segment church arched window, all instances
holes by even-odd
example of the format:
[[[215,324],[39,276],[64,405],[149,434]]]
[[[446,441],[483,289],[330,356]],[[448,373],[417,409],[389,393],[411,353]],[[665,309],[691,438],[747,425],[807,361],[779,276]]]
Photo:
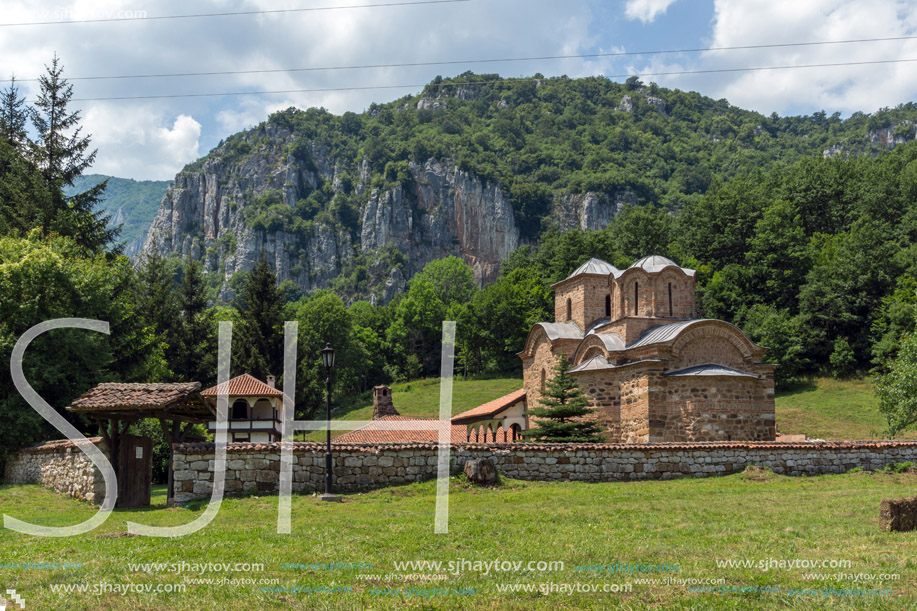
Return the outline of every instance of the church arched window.
[[[572,319],[572,302],[570,298],[569,297],[566,301],[566,320],[569,321]]]

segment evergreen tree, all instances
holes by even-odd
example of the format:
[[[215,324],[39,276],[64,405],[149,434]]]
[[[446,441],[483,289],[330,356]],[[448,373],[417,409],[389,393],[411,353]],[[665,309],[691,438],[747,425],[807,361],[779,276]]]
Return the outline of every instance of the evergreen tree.
[[[183,268],[183,275],[178,298],[180,334],[174,342],[176,351],[167,351],[172,361],[173,371],[178,381],[199,381],[205,387],[216,378],[216,353],[217,347],[214,338],[215,324],[211,313],[208,309],[201,263],[188,257]]]
[[[45,186],[41,175],[28,159],[0,137],[0,234],[6,235],[13,230],[24,236],[29,230],[37,225],[36,221],[46,209],[52,205],[50,195]]]
[[[236,371],[247,373],[264,380],[268,374],[279,375],[282,370],[283,348],[283,296],[277,286],[276,276],[269,266],[263,252],[260,259],[247,277],[242,289],[237,307],[240,319],[233,341],[235,355],[233,360]]]
[[[74,239],[82,247],[92,253],[99,252],[117,237],[120,229],[108,229],[109,215],[94,209],[101,199],[107,185],[105,181],[83,192],[70,197],[64,196],[63,187],[70,186],[95,161],[96,151],[89,151],[91,137],[82,133],[79,111],[70,111],[68,107],[74,89],[63,76],[63,67],[55,54],[51,66],[46,66],[47,72],[39,78],[40,94],[34,106],[28,111],[38,137],[33,150],[33,161],[39,169],[52,196],[52,204],[41,216],[38,225]]]
[[[22,150],[28,142],[26,130],[29,109],[25,104],[25,99],[19,96],[19,89],[15,81],[15,77],[11,77],[10,85],[0,93],[0,137],[15,150]]]
[[[534,427],[523,432],[523,436],[539,442],[562,443],[580,442],[585,443],[605,441],[601,434],[599,425],[593,421],[583,421],[582,417],[594,413],[594,409],[588,408],[588,400],[569,373],[571,366],[565,355],[562,355],[554,370],[554,376],[548,381],[539,402],[542,406],[531,409],[529,413],[537,418]]]
[[[178,347],[182,334],[182,326],[183,320],[177,299],[176,285],[173,270],[166,260],[155,250],[145,254],[140,267],[137,271],[137,280],[136,297],[138,312],[145,318],[144,322],[154,336],[170,369],[175,363],[178,356]]]

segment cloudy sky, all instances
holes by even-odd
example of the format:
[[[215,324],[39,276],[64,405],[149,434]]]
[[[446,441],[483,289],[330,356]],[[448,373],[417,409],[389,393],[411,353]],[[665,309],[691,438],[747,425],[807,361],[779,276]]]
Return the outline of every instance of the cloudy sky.
[[[82,0],[40,3],[6,0],[0,15],[0,79],[15,74],[29,100],[34,98],[36,78],[55,52],[61,57],[85,124],[99,150],[94,172],[138,179],[170,179],[185,164],[205,154],[225,136],[262,121],[270,112],[290,106],[322,106],[333,112],[362,111],[373,101],[385,102],[414,92],[438,74],[450,76],[469,70],[519,77],[534,74],[575,76],[641,74],[660,85],[696,91],[768,114],[808,114],[818,110],[846,114],[917,100],[917,62],[775,70],[663,75],[659,73],[779,66],[917,59],[917,3],[897,0],[468,0],[407,5],[418,0],[165,0]],[[491,63],[460,63],[475,60],[745,46],[911,36],[916,38],[857,43]],[[246,95],[104,100],[95,98],[296,90],[320,91]],[[95,77],[266,70],[260,73],[105,79]],[[457,63],[447,65],[317,70],[321,68],[445,61]],[[287,11],[175,19],[170,16],[255,11]],[[135,20],[70,23],[123,17],[146,17]],[[289,10],[349,6],[334,10]]]

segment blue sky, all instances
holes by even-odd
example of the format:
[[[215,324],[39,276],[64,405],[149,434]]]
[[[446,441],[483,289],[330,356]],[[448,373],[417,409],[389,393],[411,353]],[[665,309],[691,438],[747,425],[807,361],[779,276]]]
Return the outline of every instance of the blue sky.
[[[75,77],[209,71],[253,70],[654,50],[917,35],[917,3],[901,0],[477,0],[444,4],[171,20],[149,19],[154,16],[380,3],[386,0],[156,0],[70,0],[38,9],[33,1],[6,0],[0,23],[16,23],[146,15],[147,19],[119,22],[0,27],[0,72],[27,79],[37,76],[55,51],[60,55],[78,98],[425,84],[438,74],[453,75],[469,70],[515,76],[534,74],[584,76],[781,65],[917,58],[917,40],[835,45],[517,63],[115,80],[80,80]],[[384,102],[418,90],[409,88],[264,95],[78,102],[99,154],[93,171],[138,179],[169,179],[185,164],[201,156],[228,135],[264,120],[270,112],[290,106],[324,106],[333,112],[362,111],[373,101]],[[644,80],[701,93],[767,114],[806,114],[823,109],[831,113],[867,112],[917,99],[917,62],[831,68],[648,77]],[[34,99],[34,81],[22,82],[27,98]]]

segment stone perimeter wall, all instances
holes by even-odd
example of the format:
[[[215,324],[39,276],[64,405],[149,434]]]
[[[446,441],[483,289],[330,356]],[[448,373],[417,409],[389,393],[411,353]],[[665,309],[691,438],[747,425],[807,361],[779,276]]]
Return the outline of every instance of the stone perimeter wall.
[[[468,459],[492,458],[500,473],[511,478],[526,480],[573,480],[601,482],[712,476],[739,472],[751,464],[768,467],[777,473],[795,476],[845,472],[858,466],[866,470],[880,469],[888,464],[917,460],[917,442],[867,442],[655,444],[589,444],[565,446],[541,444],[507,445],[459,444],[451,447],[451,472],[458,473]],[[435,444],[342,445],[334,448],[335,490],[352,491],[435,478],[438,450]],[[242,494],[254,492],[276,493],[279,487],[280,443],[235,443],[227,447],[226,494]],[[177,503],[209,497],[212,488],[213,444],[176,444],[174,462]],[[311,443],[295,443],[294,447],[293,488],[296,492],[322,490],[324,478],[324,445]]]
[[[20,450],[10,455],[7,461],[4,473],[4,484],[26,484],[37,483],[61,493],[96,504],[101,504],[105,494],[104,478],[85,453],[68,440],[48,442]],[[92,438],[91,441],[97,445],[101,443],[101,438]],[[104,443],[100,448],[107,455]]]

